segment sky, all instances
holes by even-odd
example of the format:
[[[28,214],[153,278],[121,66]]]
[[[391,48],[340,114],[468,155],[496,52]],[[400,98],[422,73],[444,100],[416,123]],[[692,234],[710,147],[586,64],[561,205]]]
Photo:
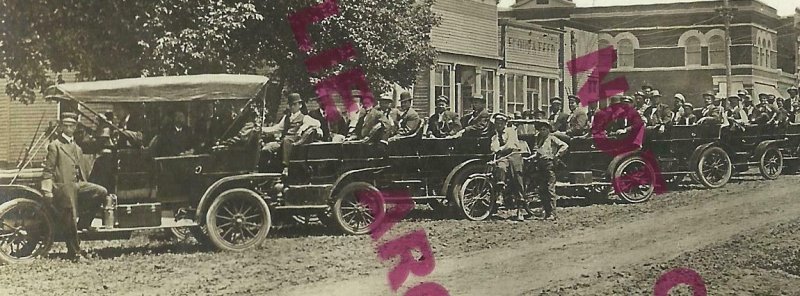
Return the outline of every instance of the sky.
[[[669,3],[690,2],[694,2],[698,0],[573,0],[580,7],[603,6],[629,5],[646,4]],[[785,16],[788,15],[793,15],[796,7],[800,6],[800,1],[796,0],[760,0],[763,2],[777,9],[779,15]],[[515,0],[501,0],[500,6],[507,7],[515,3]]]

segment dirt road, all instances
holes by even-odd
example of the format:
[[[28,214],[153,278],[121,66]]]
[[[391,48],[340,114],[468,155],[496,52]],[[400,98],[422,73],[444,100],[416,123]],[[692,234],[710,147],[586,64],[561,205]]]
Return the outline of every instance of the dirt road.
[[[768,188],[758,187],[746,189],[732,194],[730,189],[717,191],[706,196],[704,201],[694,204],[641,215],[634,219],[614,221],[589,229],[568,231],[558,234],[556,239],[526,239],[508,247],[478,251],[439,260],[434,273],[424,280],[438,282],[449,289],[451,295],[518,295],[531,294],[546,287],[570,282],[582,277],[592,276],[600,272],[671,259],[681,254],[694,251],[714,243],[728,240],[735,235],[771,224],[775,224],[800,218],[800,199],[797,195],[797,179],[772,182]],[[380,270],[367,276],[359,276],[346,281],[336,281],[317,283],[280,291],[280,295],[387,295],[386,271]],[[583,291],[595,296],[600,291]]]
[[[411,277],[397,294],[389,290],[386,275],[392,266],[392,262],[380,262],[375,252],[376,244],[366,236],[342,236],[318,226],[290,227],[273,231],[265,244],[256,250],[240,253],[213,253],[195,244],[153,240],[153,234],[140,235],[129,241],[89,242],[83,245],[97,257],[77,264],[57,259],[64,248],[60,244],[52,257],[27,266],[0,266],[0,295],[153,295],[401,295],[408,288],[421,281],[432,281],[442,284],[453,295],[652,295],[652,286],[659,275],[678,266],[696,269],[706,280],[710,295],[800,295],[800,198],[795,193],[800,186],[800,176],[785,176],[775,181],[761,181],[749,176],[750,181],[730,184],[719,190],[702,190],[692,187],[656,197],[648,203],[637,205],[595,204],[562,208],[560,223],[536,221],[520,224],[501,219],[482,222],[434,218],[430,211],[416,211],[385,236],[388,240],[416,229],[426,230],[437,260],[434,273],[425,278]],[[673,295],[688,295],[685,289]]]

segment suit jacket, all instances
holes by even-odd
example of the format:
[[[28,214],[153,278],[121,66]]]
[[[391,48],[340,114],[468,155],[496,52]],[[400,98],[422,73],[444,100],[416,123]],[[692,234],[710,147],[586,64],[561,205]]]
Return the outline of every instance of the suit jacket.
[[[582,107],[578,107],[573,113],[568,116],[567,123],[566,133],[570,136],[580,136],[584,135],[588,133],[591,127],[589,124],[588,110]]]
[[[479,112],[474,111],[461,119],[461,124],[464,128],[463,136],[474,137],[484,137],[490,135],[490,115],[486,109],[484,109]]]
[[[396,135],[405,136],[411,135],[418,131],[422,123],[422,119],[420,118],[418,114],[413,108],[409,108],[406,112],[399,111],[400,113],[397,118],[396,125],[398,129]]]
[[[448,110],[447,110],[440,114],[435,113],[429,118],[428,125],[428,133],[437,138],[443,138],[448,136],[452,136],[459,132],[462,128],[461,121],[456,113]]]
[[[157,156],[175,156],[194,148],[195,144],[195,140],[193,132],[187,126],[183,126],[179,132],[175,126],[169,126],[163,130],[159,137],[157,151],[156,149]]]
[[[567,129],[569,117],[570,115],[567,114],[562,112],[560,112],[556,114],[555,113],[550,115],[549,118],[550,121],[553,126],[553,129],[557,131],[565,132]]]
[[[369,137],[371,139],[379,138],[385,140],[397,133],[397,127],[396,123],[400,115],[400,111],[395,108],[391,108],[388,113],[377,108],[373,108],[366,115],[363,122],[364,122],[361,132],[361,138],[365,138]]]
[[[66,208],[74,208],[74,205],[68,202],[77,200],[77,183],[80,181],[86,181],[90,171],[87,163],[83,157],[83,151],[74,141],[69,142],[62,135],[48,144],[47,149],[47,153],[43,167],[43,178],[41,182],[41,188],[43,192],[55,193],[56,199],[56,204]]]
[[[308,115],[321,123],[322,137],[323,141],[332,141],[332,133],[343,135],[347,134],[347,125],[344,118],[340,116],[336,120],[332,122],[323,116],[322,111],[323,110],[317,109],[309,111]]]

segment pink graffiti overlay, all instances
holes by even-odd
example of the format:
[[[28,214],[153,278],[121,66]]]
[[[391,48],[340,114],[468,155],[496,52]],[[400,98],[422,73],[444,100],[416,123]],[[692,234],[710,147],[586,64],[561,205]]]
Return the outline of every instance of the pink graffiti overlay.
[[[595,145],[603,152],[614,157],[637,151],[641,149],[644,139],[645,125],[637,111],[633,107],[623,103],[616,103],[595,113],[591,131]],[[576,79],[576,75],[583,72],[592,71],[591,76],[596,77],[601,81],[609,74],[613,64],[617,58],[616,50],[612,47],[607,47],[575,59],[566,63],[571,75]],[[629,85],[625,77],[619,77],[608,82],[602,82],[598,89],[592,89],[585,83],[580,90],[578,96],[583,106],[587,106],[591,103],[607,99],[613,96],[623,94],[629,90]],[[617,193],[626,192],[635,186],[646,185],[649,173],[643,169],[612,180],[613,187]],[[655,177],[654,192],[656,195],[666,193],[666,184],[654,154],[650,151],[643,151],[640,155],[645,162],[654,169]],[[605,129],[615,121],[624,119],[630,124],[631,130],[625,139],[610,140]]]
[[[341,116],[333,99],[333,94],[339,94],[342,98],[348,112],[355,112],[358,108],[352,96],[351,90],[356,89],[360,91],[363,98],[362,105],[368,108],[374,106],[375,101],[364,72],[359,66],[320,81],[315,86],[315,91],[319,99],[319,104],[325,109],[326,119],[330,122],[336,122]],[[339,8],[335,0],[325,0],[321,3],[289,14],[288,19],[296,41],[300,50],[305,53],[311,52],[314,48],[312,39],[308,31],[308,27],[325,19],[339,14]],[[337,48],[326,50],[316,55],[307,58],[305,62],[306,68],[309,73],[317,73],[356,58],[356,51],[350,42]]]
[[[392,291],[398,291],[412,274],[419,277],[424,277],[432,273],[435,267],[435,258],[425,231],[418,229],[392,239],[377,246],[378,257],[382,261],[388,261],[399,257],[398,263],[389,271],[387,278]],[[370,227],[372,240],[378,243],[388,231],[408,214],[413,208],[414,204],[409,192],[405,190],[385,190],[380,192],[370,191],[361,191],[357,193],[358,200],[367,206],[375,218]],[[425,282],[408,289],[403,295],[408,296],[450,296],[446,288],[437,283]],[[419,258],[415,257],[415,250],[420,254]],[[385,209],[385,213],[380,212]]]
[[[693,296],[707,296],[707,289],[702,278],[698,273],[691,269],[679,268],[670,271],[662,275],[656,282],[653,292],[653,296],[668,296],[671,289],[679,285],[684,284],[690,286],[693,292]]]

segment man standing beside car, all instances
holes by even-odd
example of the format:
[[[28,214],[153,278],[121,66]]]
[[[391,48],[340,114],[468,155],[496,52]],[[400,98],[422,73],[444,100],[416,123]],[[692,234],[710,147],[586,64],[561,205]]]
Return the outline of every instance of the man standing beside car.
[[[41,183],[41,187],[44,197],[52,200],[57,209],[61,212],[58,219],[65,226],[68,255],[71,259],[77,259],[81,256],[87,256],[80,249],[80,242],[78,236],[78,229],[90,229],[93,218],[108,194],[107,189],[99,185],[87,181],[90,172],[87,165],[83,159],[83,150],[75,143],[74,134],[77,123],[77,117],[75,113],[66,112],[61,114],[61,135],[48,144]],[[79,204],[84,211],[78,211]]]

